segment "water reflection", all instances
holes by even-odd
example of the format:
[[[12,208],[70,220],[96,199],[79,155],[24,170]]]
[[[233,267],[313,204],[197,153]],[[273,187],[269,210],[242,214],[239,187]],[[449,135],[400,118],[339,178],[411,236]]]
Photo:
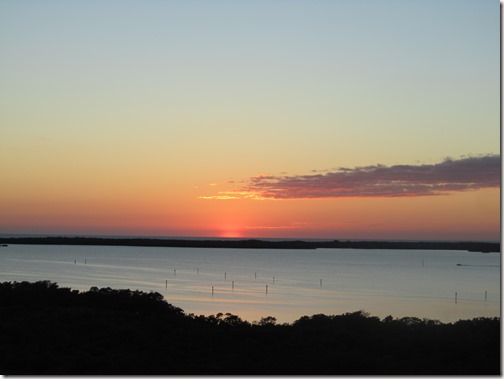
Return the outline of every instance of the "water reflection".
[[[126,288],[160,292],[168,301],[190,313],[210,315],[229,312],[251,321],[270,315],[276,317],[279,322],[291,322],[302,316],[320,313],[335,314],[363,310],[380,317],[391,315],[398,317],[410,316],[432,318],[447,322],[465,318],[500,315],[500,254],[486,254],[462,251],[378,250],[349,250],[337,249],[296,250],[210,249],[136,247],[62,246],[10,245],[8,249],[2,249],[0,257],[0,281],[21,281],[52,280],[62,286],[86,291],[93,286],[99,287]]]

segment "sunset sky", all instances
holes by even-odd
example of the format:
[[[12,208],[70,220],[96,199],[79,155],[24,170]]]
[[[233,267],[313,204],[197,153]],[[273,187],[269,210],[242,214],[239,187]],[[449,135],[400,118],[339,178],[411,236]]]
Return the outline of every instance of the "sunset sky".
[[[383,239],[500,240],[500,55],[499,2],[486,0],[367,0],[137,0],[25,0],[0,2],[0,234],[46,234]]]

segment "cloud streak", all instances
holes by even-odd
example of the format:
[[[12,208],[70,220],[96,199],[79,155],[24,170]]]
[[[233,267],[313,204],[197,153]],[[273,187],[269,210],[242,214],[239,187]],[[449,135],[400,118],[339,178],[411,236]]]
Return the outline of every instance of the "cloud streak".
[[[228,191],[215,196],[207,196],[201,198],[214,199],[222,198],[283,199],[305,199],[359,197],[403,197],[434,196],[455,192],[475,190],[486,188],[495,188],[500,186],[501,164],[499,155],[486,155],[480,156],[463,157],[459,159],[448,159],[436,164],[410,165],[398,165],[390,166],[380,165],[350,168],[341,167],[337,170],[323,174],[284,176],[260,175],[252,178],[242,187],[235,191]]]

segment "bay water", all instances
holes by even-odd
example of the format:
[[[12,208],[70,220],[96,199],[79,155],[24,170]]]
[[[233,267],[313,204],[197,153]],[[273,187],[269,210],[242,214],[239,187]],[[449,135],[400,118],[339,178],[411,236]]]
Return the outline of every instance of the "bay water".
[[[219,313],[231,313],[249,321],[257,321],[266,316],[276,317],[279,322],[291,322],[301,317],[321,313],[330,315],[363,310],[381,318],[388,316],[428,318],[448,322],[477,317],[500,317],[501,286],[500,281],[501,253],[434,250],[389,250],[331,249],[300,250],[148,247],[39,245],[11,245],[0,248],[0,281],[30,281],[49,280],[63,287],[86,291],[93,287],[160,292],[169,303],[181,308],[187,313],[210,315]]]

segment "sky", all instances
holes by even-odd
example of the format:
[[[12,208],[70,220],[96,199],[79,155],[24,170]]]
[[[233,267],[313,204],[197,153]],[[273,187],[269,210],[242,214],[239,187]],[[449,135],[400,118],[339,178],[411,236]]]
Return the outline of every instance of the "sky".
[[[499,2],[486,0],[361,0],[77,0],[13,1],[0,2],[0,234],[199,236],[203,237],[456,240],[500,240],[500,49]]]

